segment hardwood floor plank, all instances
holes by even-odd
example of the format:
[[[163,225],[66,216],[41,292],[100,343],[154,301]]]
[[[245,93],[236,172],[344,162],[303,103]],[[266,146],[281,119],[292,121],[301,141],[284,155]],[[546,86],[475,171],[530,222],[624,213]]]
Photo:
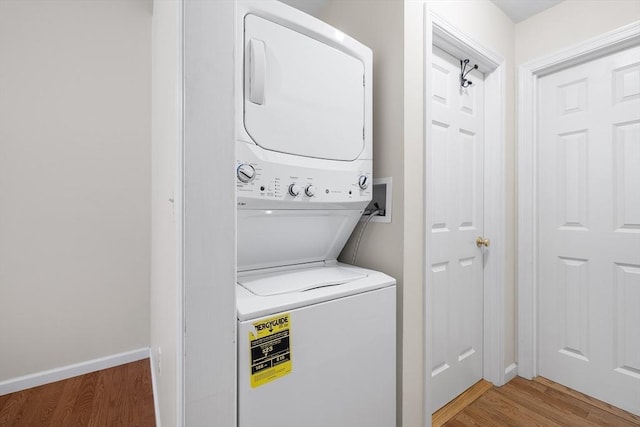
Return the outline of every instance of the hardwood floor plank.
[[[99,376],[99,372],[93,372],[82,376],[82,380],[79,388],[77,397],[69,421],[70,425],[77,426],[89,426],[91,421],[92,416],[91,412],[95,394],[95,390]]]
[[[66,427],[71,426],[86,427],[90,426],[109,427],[155,427],[154,403],[149,359],[136,362],[80,376],[11,394],[0,396],[0,427]]]
[[[509,418],[501,414],[497,415],[489,410],[479,401],[478,404],[470,406],[469,409],[460,414],[456,419],[466,419],[468,424],[475,426],[497,427],[505,424],[509,422]]]
[[[603,410],[598,407],[591,404],[575,398],[565,392],[559,391],[553,388],[547,388],[545,394],[547,398],[554,401],[565,402],[576,408],[582,413],[586,414],[585,419],[600,426],[608,425],[609,426],[623,426],[638,425]]]
[[[456,417],[446,422],[448,423],[444,424],[448,427],[468,427],[478,425],[476,424],[471,424],[464,419],[460,419]],[[470,421],[473,422],[473,420]]]
[[[137,406],[142,407],[142,403],[139,394],[139,389],[141,386],[140,376],[136,374],[138,366],[129,366],[133,374],[128,376],[128,380],[126,384],[127,390],[127,394],[129,398],[131,404]],[[138,412],[131,414],[131,418],[128,420],[131,425],[136,426],[143,425],[142,418]]]
[[[20,392],[12,393],[0,410],[0,426],[7,427],[19,426],[25,424],[21,424],[28,412],[29,405],[32,401],[33,389],[29,389]]]
[[[91,404],[90,416],[88,426],[93,427],[106,426],[109,409],[109,393],[108,389],[112,378],[113,368],[99,371],[97,374],[93,397]]]
[[[117,426],[121,425],[126,426],[131,426],[135,425],[127,422],[128,417],[131,413],[136,411],[136,406],[129,404],[130,399],[127,390],[128,377],[130,376],[130,369],[131,363],[113,370],[111,370],[110,384],[108,390],[106,425],[110,425]]]
[[[37,387],[33,389],[32,399],[33,403],[29,406],[28,411],[25,411],[25,415],[20,424],[36,426],[49,425],[51,416],[60,399],[61,392],[64,388],[64,384],[61,380],[44,386]]]
[[[59,402],[51,416],[51,427],[61,427],[69,425],[71,416],[77,399],[82,381],[82,375],[65,380],[64,388],[61,394]]]
[[[131,384],[133,392],[132,395],[136,397],[136,400],[140,406],[140,410],[134,412],[135,417],[132,421],[134,426],[151,426],[155,425],[155,415],[152,391],[150,363],[149,359],[145,359],[129,366],[136,374],[129,377],[137,379]]]
[[[7,400],[8,400],[11,398],[11,394],[6,394],[4,395],[0,395],[0,411],[1,411],[5,404]]]
[[[478,407],[474,408],[470,408],[469,412],[465,411],[458,414],[452,420],[448,421],[445,425],[447,427],[491,427],[495,426],[494,421],[490,420],[488,415]]]
[[[600,401],[544,379],[532,381],[517,377],[502,387],[492,387],[443,425],[450,427],[468,427],[472,426],[493,427],[511,427],[530,426],[551,427],[555,426],[570,427],[589,427],[598,426],[623,427],[640,426],[639,417]]]
[[[440,427],[462,410],[469,405],[492,387],[492,383],[485,380],[480,380],[453,400],[434,413],[432,417],[432,427]]]
[[[601,412],[599,413],[589,413],[586,419],[599,425],[599,426],[618,427],[628,427],[639,426],[639,423],[631,422],[626,419],[621,418],[610,414],[604,416]]]
[[[499,425],[516,425],[539,426],[551,427],[552,426],[562,426],[562,424],[558,423],[535,410],[523,405],[518,401],[498,393],[495,388],[483,396],[483,400],[489,404],[484,409],[496,419],[504,420],[504,424]]]
[[[495,390],[497,393],[508,397],[524,407],[545,417],[561,425],[581,427],[581,426],[600,427],[599,425],[586,420],[587,411],[581,411],[563,402],[556,401],[546,398],[544,394],[532,388],[526,389],[516,385],[508,384],[503,387]]]
[[[574,390],[543,377],[536,377],[533,381],[567,394],[577,399],[585,402],[602,410],[610,413],[625,420],[633,425],[640,425],[640,416],[637,416],[621,409],[595,398]]]

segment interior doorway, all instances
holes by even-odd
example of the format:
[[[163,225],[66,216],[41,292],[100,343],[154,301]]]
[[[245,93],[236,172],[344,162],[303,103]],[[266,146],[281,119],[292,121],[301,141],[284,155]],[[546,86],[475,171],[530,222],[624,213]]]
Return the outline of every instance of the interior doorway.
[[[484,75],[472,65],[466,80],[462,80],[463,67],[470,63],[468,58],[459,59],[434,45],[432,52],[431,146],[426,175],[434,207],[427,228],[427,240],[431,261],[428,277],[433,290],[432,309],[429,313],[432,342],[432,411],[439,409],[482,378],[483,358],[482,344],[483,324],[483,284],[484,256],[488,249],[489,240],[484,240],[484,185]],[[482,243],[476,244],[478,238]]]
[[[519,374],[527,378],[542,375],[636,414],[640,413],[640,319],[637,309],[640,299],[640,193],[636,192],[640,165],[640,48],[636,46],[640,36],[640,26],[624,27],[591,40],[558,55],[527,64],[521,70],[520,90],[519,195],[520,224],[518,254]]]
[[[479,367],[469,378],[479,376],[500,386],[505,380],[504,353],[504,242],[505,238],[504,187],[504,103],[505,69],[504,60],[427,9],[425,13],[425,45],[427,49],[424,66],[425,102],[424,110],[425,136],[425,258],[424,269],[426,326],[425,355],[426,388],[425,399],[426,414],[430,414],[447,401],[444,397],[435,398],[434,387],[439,387],[438,376],[453,366],[475,359]],[[442,65],[431,52],[433,48],[437,52],[443,51],[457,59],[470,59],[483,74],[475,77],[484,87],[480,109],[484,111],[481,123],[484,147],[474,152],[459,152],[462,166],[458,169],[458,183],[473,183],[471,190],[445,189],[438,185],[444,178],[435,175],[443,174],[438,152],[443,130],[448,126],[432,106],[433,99],[442,95],[434,69]],[[460,343],[468,339],[457,326],[458,342],[442,341],[450,333],[442,323],[451,321],[451,316],[440,315],[440,321],[433,317],[448,311],[448,307],[437,302],[445,294],[454,296],[453,301],[466,303],[468,299],[480,299],[477,310],[480,320],[478,327],[479,342],[460,347]],[[442,238],[454,226],[461,238],[459,247],[467,247],[467,253],[452,253],[448,261],[443,260],[438,245],[443,245]],[[443,221],[441,215],[449,209],[454,210],[463,205],[468,209],[476,208],[471,221],[460,216]],[[449,288],[454,270],[458,270],[458,280],[476,268],[479,280],[465,280],[468,285]],[[477,237],[488,237],[491,242],[489,248],[478,248]],[[469,142],[477,131],[466,129],[460,139]],[[474,292],[472,297],[463,295],[465,286]],[[467,161],[473,157],[479,162],[470,167]],[[459,70],[454,73],[454,82],[459,82]],[[457,145],[468,150],[473,144]],[[453,199],[462,200],[462,204],[447,201]],[[455,393],[452,388],[442,395]],[[463,387],[464,381],[459,381],[457,387]],[[462,102],[459,107],[470,108]],[[460,174],[471,174],[462,179]],[[460,199],[462,193],[469,195]]]

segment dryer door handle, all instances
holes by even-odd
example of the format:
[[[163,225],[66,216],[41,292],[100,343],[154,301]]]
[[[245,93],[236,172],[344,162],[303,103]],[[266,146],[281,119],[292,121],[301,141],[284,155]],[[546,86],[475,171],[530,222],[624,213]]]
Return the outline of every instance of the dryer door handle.
[[[251,102],[259,105],[263,105],[265,100],[266,61],[265,43],[262,40],[250,39],[250,65],[249,98]]]

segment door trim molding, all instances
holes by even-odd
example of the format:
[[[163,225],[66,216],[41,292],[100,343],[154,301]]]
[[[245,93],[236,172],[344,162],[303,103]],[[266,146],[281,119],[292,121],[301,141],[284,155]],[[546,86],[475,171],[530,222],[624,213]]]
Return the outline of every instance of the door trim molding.
[[[524,64],[519,67],[518,85],[517,162],[518,169],[517,182],[518,199],[517,252],[517,274],[516,281],[517,293],[518,375],[530,379],[537,375],[537,255],[537,184],[536,130],[537,116],[537,86],[539,78],[550,73],[624,49],[640,42],[640,22],[633,23],[590,39],[582,43],[548,56]]]
[[[505,59],[488,49],[432,11],[425,4],[424,15],[424,62],[423,67],[424,101],[423,143],[427,146],[430,139],[431,108],[430,103],[432,96],[431,80],[432,58],[431,50],[434,45],[456,55],[471,56],[485,74],[485,106],[484,195],[484,221],[485,235],[491,236],[492,243],[490,251],[491,255],[484,269],[484,287],[483,372],[483,378],[497,385],[505,384],[505,305],[504,301],[505,273],[506,220],[505,207],[505,138],[506,68]],[[426,323],[429,305],[432,300],[432,289],[428,280],[428,267],[426,262],[423,269],[423,281],[425,288],[423,307],[425,315],[425,334],[424,361],[425,391],[424,395],[425,425],[429,426],[431,421],[431,358],[430,353],[432,337],[430,329]],[[427,208],[431,199],[426,180],[424,186],[425,213],[424,220],[424,242],[426,251],[427,226],[430,213]],[[423,164],[426,164],[427,149],[425,147]]]

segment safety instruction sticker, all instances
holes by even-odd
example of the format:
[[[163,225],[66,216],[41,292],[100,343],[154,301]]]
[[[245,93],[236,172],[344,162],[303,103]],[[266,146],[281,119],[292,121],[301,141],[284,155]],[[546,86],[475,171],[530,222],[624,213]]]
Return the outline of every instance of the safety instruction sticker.
[[[280,315],[258,321],[253,323],[254,331],[249,332],[251,373],[251,384],[252,388],[256,388],[290,373],[292,369],[291,350],[291,330],[290,313],[285,313]]]

